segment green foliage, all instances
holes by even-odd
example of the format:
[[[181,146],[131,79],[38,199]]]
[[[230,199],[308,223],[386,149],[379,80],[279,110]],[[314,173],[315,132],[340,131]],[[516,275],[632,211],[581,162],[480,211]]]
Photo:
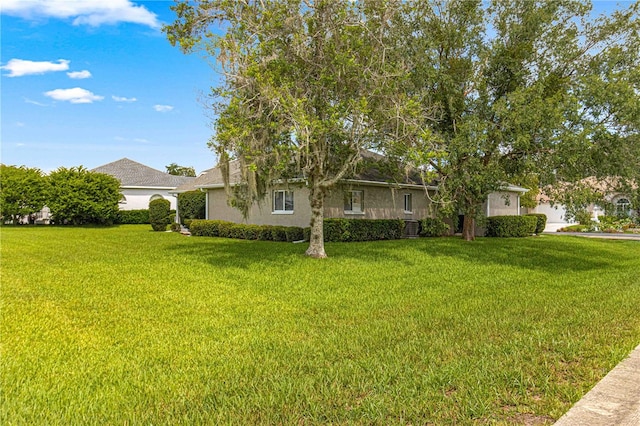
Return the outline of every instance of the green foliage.
[[[420,223],[420,237],[439,237],[447,235],[450,233],[450,228],[448,224],[444,222],[441,218],[435,217],[437,218],[427,218],[423,219]]]
[[[173,232],[179,232],[181,231],[181,227],[180,223],[174,222],[172,222],[170,226],[170,230]]]
[[[149,224],[149,209],[138,209],[136,210],[119,210],[117,218],[116,223],[123,224]]]
[[[180,166],[175,163],[171,163],[170,165],[166,166],[167,173],[173,175],[179,176],[194,177],[196,176],[195,169],[191,167]]]
[[[290,242],[304,239],[303,229],[299,227],[293,227],[264,225],[242,224],[217,220],[193,220],[189,228],[193,236],[201,236],[220,237],[251,240],[273,241]]]
[[[539,235],[543,232],[546,226],[547,217],[545,214],[539,213],[533,213],[525,215],[528,216],[533,216],[537,218],[537,222],[535,230],[535,234]]]
[[[149,206],[149,221],[154,231],[166,231],[167,225],[171,224],[170,217],[170,202],[165,199],[158,199],[150,201]]]
[[[619,233],[635,229],[636,226],[632,218],[624,217],[622,218],[618,216],[599,216],[599,222],[598,227],[602,232],[613,233]]]
[[[267,183],[303,175],[311,193],[310,202],[313,223],[322,223],[324,196],[346,174],[353,171],[360,160],[360,150],[377,146],[383,134],[375,123],[383,100],[396,96],[393,86],[403,65],[389,60],[392,51],[383,45],[382,39],[389,24],[392,3],[375,2],[278,0],[246,4],[225,0],[213,0],[197,3],[182,1],[171,7],[178,17],[174,23],[163,28],[170,42],[188,52],[203,47],[208,53],[215,52],[223,77],[212,95],[217,116],[210,145],[218,155],[232,205],[246,215],[251,205],[265,196]],[[311,239],[308,254],[315,257],[326,257],[321,234]],[[230,159],[238,160],[241,183],[229,189]],[[320,226],[311,228],[313,233],[320,234]]]
[[[495,1],[406,2],[402,19],[395,20],[390,32],[398,56],[411,65],[407,78],[399,78],[405,94],[420,106],[418,116],[413,109],[389,108],[389,119],[398,114],[414,137],[403,137],[392,152],[416,167],[425,166],[427,180],[437,177],[440,184],[436,197],[444,213],[456,212],[475,217],[482,213],[480,207],[490,193],[501,189],[505,182],[522,184],[530,189],[555,184],[563,192],[571,188],[564,183],[579,181],[588,176],[618,176],[628,182],[640,177],[637,159],[640,155],[638,100],[640,88],[640,3],[635,3],[613,14],[592,19],[590,3],[567,0],[545,1]],[[524,204],[532,205],[535,199],[523,196]]]
[[[388,240],[401,238],[404,228],[404,221],[399,219],[354,219],[332,218],[324,220],[324,237],[326,242],[348,242],[365,241]]]
[[[62,167],[52,172],[48,177],[50,190],[47,197],[46,204],[50,209],[54,221],[57,225],[70,224],[74,225],[93,224],[111,225],[117,220],[119,212],[120,188],[120,182],[112,176],[105,174],[92,172],[79,165],[79,167],[67,168]]]
[[[538,221],[537,217],[533,216],[494,216],[486,218],[486,236],[491,237],[499,237],[503,238],[512,237],[528,237],[535,233]]]
[[[582,225],[591,225],[592,221],[592,214],[589,212],[585,210],[581,210],[577,212],[574,215],[577,222]]]
[[[578,224],[574,225],[572,225],[565,227],[560,228],[556,231],[558,232],[589,232],[593,230],[593,227],[589,225],[585,225]]]
[[[39,169],[32,168],[11,166],[0,164],[0,216],[3,220],[10,219],[15,222],[20,218],[39,211],[44,207],[48,191],[48,184],[47,180]]]
[[[178,210],[180,213],[180,218],[183,223],[188,219],[205,219],[206,199],[206,193],[199,191],[190,191],[178,194]]]

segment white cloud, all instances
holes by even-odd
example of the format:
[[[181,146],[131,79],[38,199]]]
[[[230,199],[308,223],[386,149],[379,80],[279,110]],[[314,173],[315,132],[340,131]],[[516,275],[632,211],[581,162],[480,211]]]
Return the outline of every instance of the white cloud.
[[[8,61],[7,65],[1,66],[0,69],[8,70],[11,73],[4,76],[13,77],[18,77],[26,75],[35,75],[44,74],[48,72],[65,71],[69,69],[69,60],[59,59],[57,63],[46,61],[34,61],[18,59],[12,59]]]
[[[116,102],[124,102],[129,103],[136,102],[137,100],[135,97],[131,98],[121,97],[113,95],[112,94],[112,99]]]
[[[134,138],[133,140],[134,142],[143,143],[149,143],[149,140],[142,138]]]
[[[44,93],[44,95],[50,97],[55,100],[62,101],[67,101],[71,103],[77,104],[82,103],[92,103],[104,99],[104,97],[96,95],[89,91],[78,87],[74,88],[68,89],[57,89],[50,91]]]
[[[6,0],[2,0],[2,13],[27,19],[49,18],[68,19],[73,18],[73,25],[87,25],[95,27],[105,24],[113,25],[122,22],[134,23],[148,26],[152,28],[157,28],[161,25],[156,14],[151,12],[143,6],[139,6],[128,0]]]
[[[16,122],[16,126],[19,127],[24,127],[25,125],[25,123],[23,122]]]
[[[169,105],[154,105],[153,107],[156,111],[161,112],[168,112],[174,109],[174,107]]]
[[[93,75],[88,70],[85,70],[81,71],[67,72],[68,77],[74,79],[84,79],[89,78]]]

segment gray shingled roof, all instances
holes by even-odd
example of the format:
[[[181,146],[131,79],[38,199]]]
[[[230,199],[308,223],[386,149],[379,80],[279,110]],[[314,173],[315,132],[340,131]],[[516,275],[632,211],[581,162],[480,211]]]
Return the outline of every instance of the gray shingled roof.
[[[367,162],[366,166],[355,175],[344,177],[350,181],[376,182],[381,184],[422,185],[423,183],[419,173],[415,171],[398,182],[393,180],[384,170],[377,167],[377,162],[382,162],[385,157],[379,154],[369,151],[363,151],[362,156]],[[183,192],[195,190],[199,188],[204,188],[219,187],[223,185],[223,180],[221,171],[219,167],[216,167],[203,171],[195,180],[186,183],[176,188],[173,192]],[[239,166],[239,162],[236,160],[230,162],[230,181],[233,185],[241,180]]]
[[[125,158],[100,166],[91,171],[107,174],[117,178],[120,182],[122,187],[146,187],[169,188],[174,188],[187,183],[191,182],[196,178],[171,175],[126,158]]]

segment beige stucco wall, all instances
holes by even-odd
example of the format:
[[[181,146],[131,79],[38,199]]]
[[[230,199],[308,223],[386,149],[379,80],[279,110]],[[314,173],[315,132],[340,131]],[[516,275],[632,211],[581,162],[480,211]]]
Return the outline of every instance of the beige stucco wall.
[[[429,216],[429,202],[423,189],[392,189],[388,187],[364,186],[335,187],[325,199],[325,218],[405,219],[413,219],[418,220]],[[243,218],[239,210],[228,205],[224,188],[207,190],[208,204],[208,219],[215,220],[222,220],[239,223],[278,225],[308,227],[310,222],[311,214],[309,202],[309,191],[305,187],[289,185],[288,189],[293,191],[294,203],[294,210],[292,214],[278,214],[272,213],[272,193],[270,192],[261,204],[252,206],[247,219]],[[346,190],[363,190],[363,202],[364,210],[363,214],[349,214],[344,212],[344,195]],[[412,193],[412,202],[413,212],[409,214],[404,212],[404,194]]]
[[[423,189],[393,189],[389,187],[385,187],[364,185],[350,185],[336,188],[329,194],[325,200],[325,217],[338,218],[392,219],[417,220],[422,219],[428,216],[429,201]],[[363,191],[363,204],[364,210],[362,214],[345,213],[344,206],[345,191],[352,191]],[[412,213],[405,213],[404,208],[404,194],[412,194]]]
[[[506,192],[494,192],[489,195],[488,200],[484,205],[484,211],[487,216],[520,215],[519,205],[520,201],[519,197],[519,193],[504,191]]]
[[[239,223],[243,223],[263,225],[271,225],[294,226],[305,227],[309,226],[311,214],[308,193],[308,189],[297,186],[289,186],[287,189],[293,192],[294,204],[294,210],[292,214],[272,213],[272,193],[270,192],[261,203],[252,205],[247,218],[243,218],[242,214],[238,209],[228,205],[226,193],[224,189],[210,189],[207,191],[208,203],[208,214],[207,218],[211,220],[221,220]]]

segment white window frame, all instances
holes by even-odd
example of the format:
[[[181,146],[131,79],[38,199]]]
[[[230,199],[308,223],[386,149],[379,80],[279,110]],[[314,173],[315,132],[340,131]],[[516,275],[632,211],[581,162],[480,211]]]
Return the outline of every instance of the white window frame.
[[[630,215],[631,207],[630,199],[623,197],[617,200],[615,204],[615,214],[618,215],[623,215],[628,216]]]
[[[407,214],[413,214],[412,195],[411,193],[405,193],[403,198],[404,206],[404,213]]]
[[[272,203],[272,214],[294,214],[294,198],[293,191],[285,190],[273,190]],[[279,206],[276,205],[276,197],[278,193],[282,193],[281,205]],[[287,209],[287,195],[289,195],[291,203],[290,208],[291,209]]]
[[[345,206],[344,213],[351,215],[365,215],[364,208],[364,204],[363,200],[364,196],[364,190],[350,190],[352,191],[347,191],[345,199]],[[354,194],[359,194],[359,203],[354,203]]]

